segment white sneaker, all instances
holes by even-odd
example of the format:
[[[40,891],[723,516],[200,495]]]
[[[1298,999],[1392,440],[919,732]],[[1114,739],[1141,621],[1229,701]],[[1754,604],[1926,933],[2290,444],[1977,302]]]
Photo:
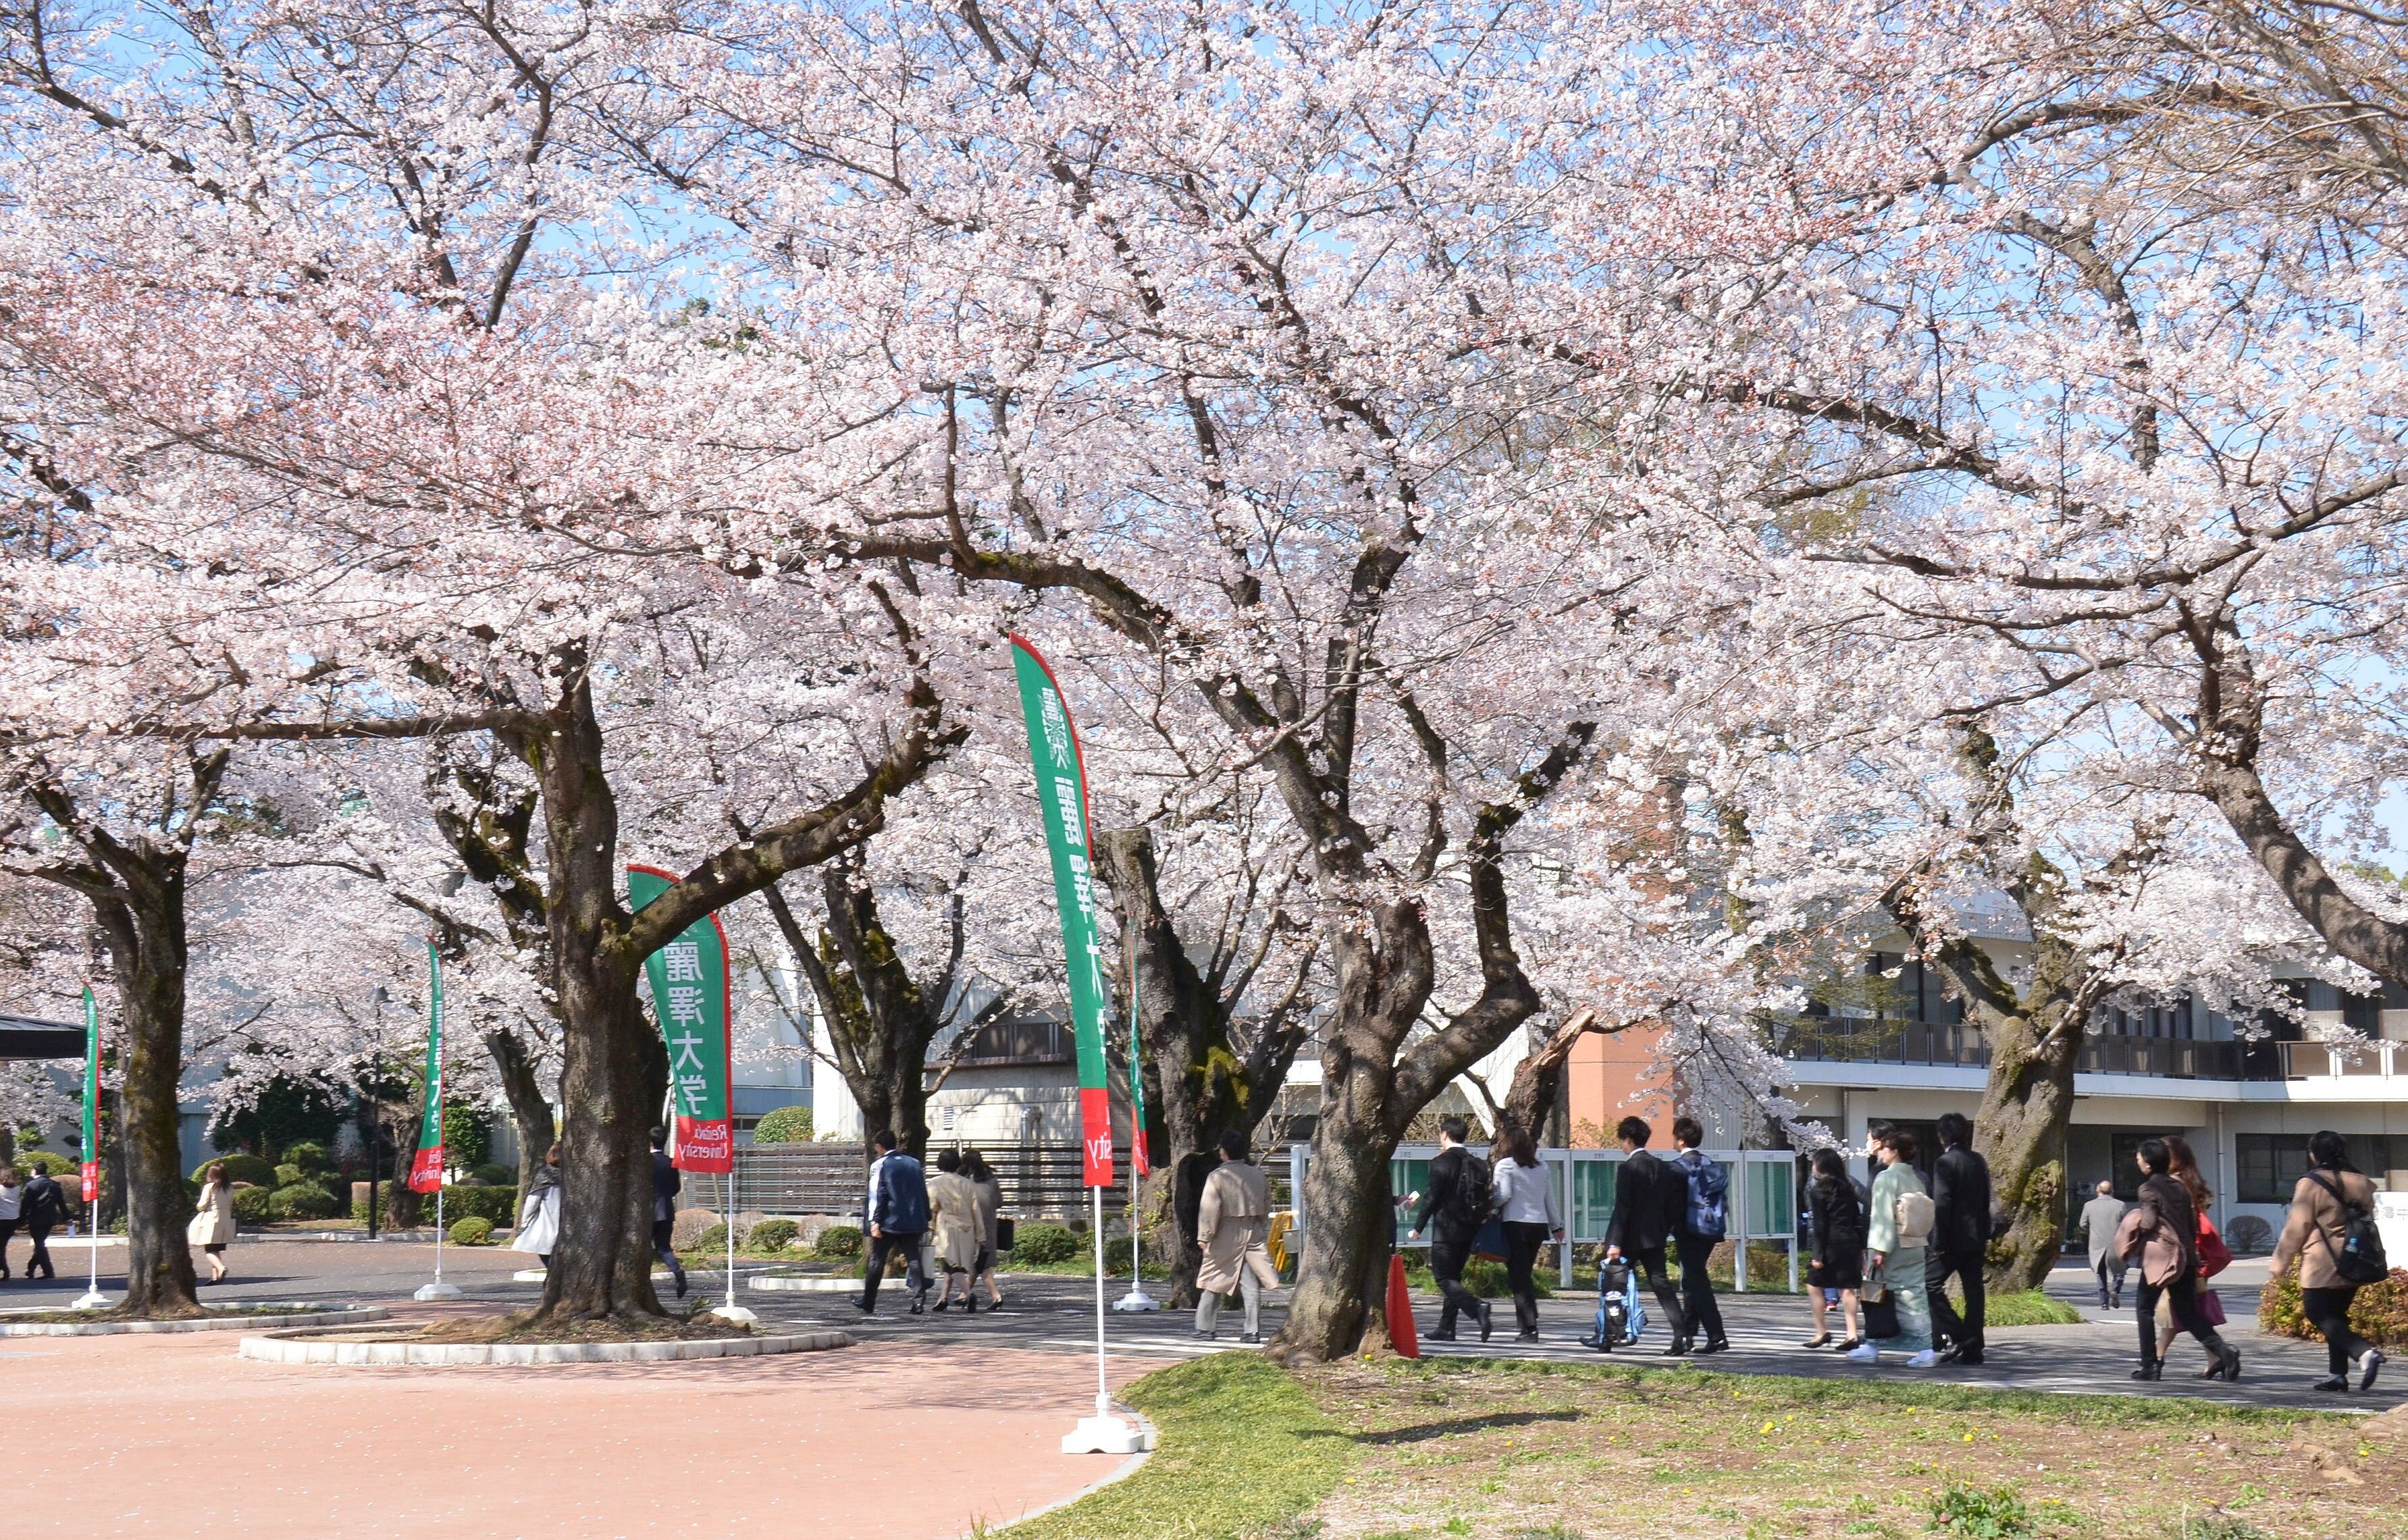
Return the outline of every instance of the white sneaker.
[[[1924,1369],[1936,1366],[1940,1362],[1939,1354],[1934,1349],[1927,1348],[1912,1356],[1907,1362],[1908,1368]]]
[[[1844,1355],[1845,1361],[1854,1362],[1873,1363],[1879,1362],[1880,1350],[1870,1343],[1862,1345]]]

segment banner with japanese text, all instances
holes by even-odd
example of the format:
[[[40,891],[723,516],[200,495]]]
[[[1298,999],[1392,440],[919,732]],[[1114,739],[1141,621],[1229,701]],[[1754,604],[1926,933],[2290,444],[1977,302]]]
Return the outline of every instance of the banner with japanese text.
[[[1041,813],[1051,856],[1065,948],[1068,989],[1075,1031],[1082,1131],[1083,1186],[1110,1187],[1113,1180],[1113,1151],[1103,1024],[1108,992],[1096,920],[1083,768],[1075,733],[1051,669],[1029,642],[1014,635],[1010,639]]]
[[[680,1170],[724,1174],[733,1170],[733,1127],[730,1090],[731,1029],[729,949],[716,914],[696,920],[644,961],[655,1015],[668,1052],[675,1113],[670,1149],[673,1164]],[[679,880],[674,873],[631,863],[627,877],[630,906],[639,911]]]
[[[80,1200],[88,1205],[98,1200],[100,1188],[99,1144],[98,1140],[101,1055],[99,1022],[95,998],[88,984],[82,991],[87,1040],[82,1107],[80,1161]]]
[[[444,1166],[441,1115],[443,1084],[441,1070],[443,1021],[439,956],[432,937],[426,942],[429,962],[429,1016],[424,1077],[424,1097],[418,1148],[408,1179],[409,1190],[423,1193],[437,1192],[442,1188]]]

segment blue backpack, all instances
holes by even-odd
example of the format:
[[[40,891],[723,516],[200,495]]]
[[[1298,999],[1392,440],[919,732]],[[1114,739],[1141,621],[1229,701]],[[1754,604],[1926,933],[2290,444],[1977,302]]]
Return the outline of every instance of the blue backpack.
[[[1693,1150],[1684,1152],[1679,1162],[1688,1176],[1688,1191],[1684,1226],[1691,1236],[1717,1241],[1725,1237],[1727,1227],[1727,1199],[1730,1176],[1722,1165]]]

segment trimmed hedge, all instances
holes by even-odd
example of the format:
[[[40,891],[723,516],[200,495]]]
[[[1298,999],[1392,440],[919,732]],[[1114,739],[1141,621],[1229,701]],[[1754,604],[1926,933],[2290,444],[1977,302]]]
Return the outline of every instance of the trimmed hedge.
[[[271,1190],[263,1186],[236,1187],[233,1195],[233,1204],[238,1224],[257,1226],[266,1222],[271,1219],[270,1205],[273,1194]]]
[[[815,1136],[813,1114],[809,1106],[792,1105],[774,1109],[761,1117],[752,1132],[752,1143],[757,1146],[812,1142]]]
[[[860,1256],[864,1251],[865,1237],[861,1228],[850,1225],[831,1225],[821,1231],[812,1249],[819,1258],[833,1260],[850,1259]]]
[[[509,1227],[514,1220],[515,1187],[477,1187],[450,1185],[443,1189],[443,1219],[447,1225],[462,1218],[480,1218],[497,1229]],[[397,1183],[389,1180],[380,1184],[378,1202],[380,1220],[389,1223],[396,1208]],[[436,1217],[436,1194],[418,1194],[421,1223],[432,1226]],[[351,1218],[364,1222],[368,1216],[365,1196],[351,1205]]]
[[[55,1178],[79,1176],[81,1166],[72,1158],[48,1151],[20,1149],[11,1162],[22,1175],[37,1170]],[[66,1196],[71,1204],[80,1203],[79,1187],[67,1182],[68,1191]]]
[[[237,1152],[213,1156],[194,1168],[190,1180],[196,1184],[206,1182],[208,1166],[223,1163],[230,1183],[269,1188],[278,1185],[276,1165],[262,1157]]]
[[[1016,1227],[1011,1255],[1016,1262],[1036,1264],[1058,1263],[1072,1261],[1081,1253],[1080,1238],[1065,1225],[1048,1221],[1039,1221]]]
[[[799,1229],[792,1219],[771,1219],[757,1223],[745,1236],[745,1247],[756,1250],[772,1250],[790,1247]]]
[[[331,1218],[339,1212],[341,1206],[334,1194],[323,1187],[308,1183],[297,1183],[278,1188],[271,1192],[267,1204],[268,1217],[277,1219],[319,1219]],[[241,1212],[237,1202],[237,1218]]]
[[[307,1176],[317,1176],[328,1172],[332,1163],[326,1148],[316,1140],[303,1140],[287,1147],[283,1151],[283,1161],[298,1169]]]
[[[287,1162],[278,1164],[273,1168],[272,1186],[279,1189],[298,1185],[308,1179],[303,1168],[297,1164]]]
[[[2394,1267],[2384,1282],[2361,1287],[2353,1301],[2348,1322],[2362,1336],[2385,1348],[2408,1348],[2408,1268]],[[2315,1338],[2317,1334],[2303,1315],[2296,1262],[2283,1276],[2269,1282],[2260,1294],[2259,1325],[2265,1332],[2299,1338]]]
[[[476,1182],[488,1186],[516,1188],[519,1176],[517,1167],[489,1163],[476,1166],[471,1174]]]
[[[479,1247],[492,1244],[494,1227],[491,1222],[481,1218],[472,1216],[458,1220],[450,1226],[449,1238],[453,1244],[467,1247]]]
[[[723,1222],[712,1224],[698,1236],[691,1247],[684,1248],[689,1252],[724,1254],[728,1247],[728,1233],[726,1225]]]

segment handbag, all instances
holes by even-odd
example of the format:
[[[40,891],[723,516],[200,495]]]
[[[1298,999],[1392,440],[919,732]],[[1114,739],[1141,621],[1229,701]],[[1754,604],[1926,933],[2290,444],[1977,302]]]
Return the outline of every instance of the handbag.
[[[2219,1293],[2212,1290],[2199,1290],[2195,1297],[2195,1312],[2198,1319],[2206,1326],[2220,1327],[2228,1323],[2228,1316]]]
[[[1859,1294],[1865,1339],[1869,1341],[1899,1336],[1901,1330],[1895,1296],[1886,1283],[1886,1262],[1881,1265],[1869,1270]]]
[[[2198,1260],[2198,1276],[2203,1279],[2213,1276],[2229,1267],[2233,1260],[2233,1254],[2211,1219],[2203,1213],[2199,1216],[2195,1245]]]

